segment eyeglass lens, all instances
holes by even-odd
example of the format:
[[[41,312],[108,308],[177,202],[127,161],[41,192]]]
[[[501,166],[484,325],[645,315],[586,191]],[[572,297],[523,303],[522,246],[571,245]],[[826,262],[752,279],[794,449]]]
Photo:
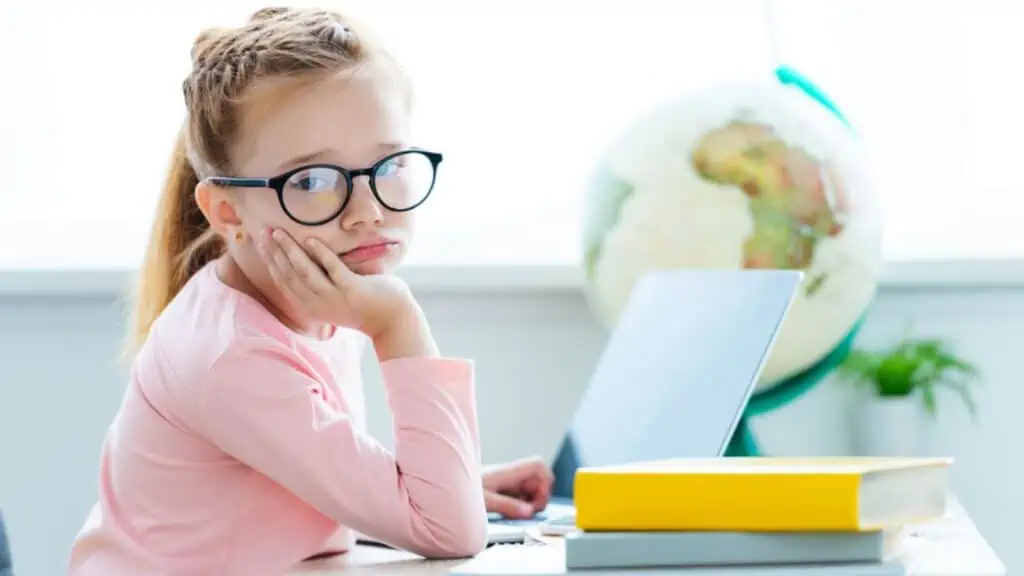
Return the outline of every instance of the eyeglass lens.
[[[302,222],[320,222],[337,214],[350,191],[350,183],[342,172],[329,167],[313,167],[293,174],[284,185],[282,197],[285,208],[292,217]],[[379,201],[389,210],[404,210],[416,205],[430,193],[434,180],[434,166],[429,157],[416,151],[410,151],[393,156],[377,166],[370,185],[374,187]]]

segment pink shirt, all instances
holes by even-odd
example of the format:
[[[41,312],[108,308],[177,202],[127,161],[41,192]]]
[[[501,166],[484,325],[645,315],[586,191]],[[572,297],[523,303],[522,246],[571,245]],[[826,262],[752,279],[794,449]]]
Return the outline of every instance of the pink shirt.
[[[468,556],[485,546],[486,529],[472,363],[455,359],[405,358],[382,363],[381,371],[394,421],[395,450],[392,454],[364,432],[360,363],[363,337],[354,331],[340,330],[329,340],[317,340],[294,334],[254,300],[220,282],[212,264],[198,273],[160,316],[135,362],[124,399],[103,443],[99,473],[99,500],[72,546],[69,574],[76,576],[166,575],[171,576],[280,576],[309,556],[348,549],[354,541],[353,530],[425,556]]]

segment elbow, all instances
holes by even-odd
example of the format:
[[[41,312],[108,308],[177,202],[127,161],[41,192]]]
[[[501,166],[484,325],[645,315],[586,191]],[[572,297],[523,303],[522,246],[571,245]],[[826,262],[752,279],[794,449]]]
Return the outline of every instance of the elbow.
[[[488,519],[481,483],[481,489],[474,492],[474,497],[467,499],[463,506],[459,506],[460,512],[454,516],[453,521],[448,532],[447,545],[442,553],[449,557],[467,557],[474,556],[484,550],[488,543]]]
[[[486,548],[487,542],[486,529],[484,532],[468,534],[456,537],[419,552],[419,554],[429,559],[455,559],[472,557],[480,553]]]
[[[488,531],[486,511],[476,507],[470,507],[473,513],[460,514],[458,518],[430,531],[433,537],[422,540],[419,546],[420,550],[412,550],[416,553],[427,558],[438,559],[467,558],[477,555],[488,545]]]
[[[468,522],[457,531],[453,533],[446,549],[441,551],[442,555],[453,558],[461,558],[475,556],[486,548],[488,541],[487,516],[485,514]]]

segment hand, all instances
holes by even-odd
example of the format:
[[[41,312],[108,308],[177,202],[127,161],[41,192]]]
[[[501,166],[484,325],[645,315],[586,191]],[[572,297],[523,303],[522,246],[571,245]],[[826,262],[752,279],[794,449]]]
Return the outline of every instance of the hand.
[[[498,513],[507,518],[522,519],[531,517],[545,508],[549,501],[554,478],[548,467],[542,459],[534,457],[485,468],[483,472],[483,485],[485,493],[485,504],[488,512]]]
[[[419,307],[405,283],[397,277],[386,275],[361,276],[353,272],[320,239],[308,238],[305,250],[289,235],[281,230],[263,232],[258,242],[258,248],[266,263],[272,279],[289,303],[310,319],[364,332],[374,340],[375,344],[382,343],[403,349],[387,356],[428,355],[433,351],[433,343]]]

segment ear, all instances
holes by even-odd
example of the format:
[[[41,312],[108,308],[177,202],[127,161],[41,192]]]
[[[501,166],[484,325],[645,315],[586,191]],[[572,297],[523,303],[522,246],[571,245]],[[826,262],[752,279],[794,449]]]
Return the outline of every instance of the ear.
[[[223,236],[229,236],[233,230],[241,225],[241,220],[237,212],[233,198],[228,189],[206,182],[201,182],[195,187],[194,195],[196,203],[214,231]]]

